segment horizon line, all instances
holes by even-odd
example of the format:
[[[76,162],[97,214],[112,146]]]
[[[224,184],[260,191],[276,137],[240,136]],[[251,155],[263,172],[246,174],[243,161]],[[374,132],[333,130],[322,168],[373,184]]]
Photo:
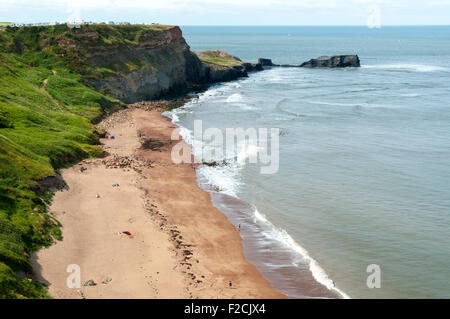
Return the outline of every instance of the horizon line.
[[[179,26],[190,26],[209,27],[213,26],[218,27],[289,27],[287,26],[294,27],[365,27],[369,28],[368,26],[363,24],[359,25],[303,25],[293,25],[295,24],[290,25],[286,24],[286,25],[281,24],[277,25],[250,25],[251,24],[245,25],[226,25],[228,24],[220,25],[210,25],[204,24],[206,25],[188,24],[179,24]],[[384,25],[381,25],[380,28],[387,27],[400,27],[421,26],[450,26],[450,24],[405,24],[399,25],[388,24]]]
[[[154,23],[164,25],[184,26],[207,27],[369,27],[365,24],[307,24],[303,25],[299,24],[241,24],[177,24],[154,22],[147,22],[148,25]],[[450,26],[450,24],[383,24],[378,28],[389,27],[423,27]],[[0,23],[39,23],[52,22],[50,21],[37,21],[33,22],[27,21],[4,21],[0,19]],[[109,21],[96,21],[94,23],[106,23]],[[142,23],[126,21],[132,24],[142,24]]]

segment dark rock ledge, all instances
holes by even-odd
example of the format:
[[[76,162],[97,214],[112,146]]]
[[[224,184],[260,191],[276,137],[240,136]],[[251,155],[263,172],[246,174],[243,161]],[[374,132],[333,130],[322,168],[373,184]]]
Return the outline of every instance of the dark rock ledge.
[[[271,59],[263,58],[259,58],[258,63],[263,67],[294,67],[317,68],[335,68],[356,67],[360,67],[360,60],[358,55],[335,55],[331,56],[322,56],[318,58],[309,60],[299,65],[282,64],[284,65],[274,64]]]

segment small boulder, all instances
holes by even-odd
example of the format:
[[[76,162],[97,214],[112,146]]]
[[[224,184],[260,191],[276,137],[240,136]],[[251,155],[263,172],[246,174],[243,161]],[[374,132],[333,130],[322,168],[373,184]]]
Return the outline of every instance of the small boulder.
[[[94,286],[98,285],[94,282],[95,281],[91,279],[91,280],[86,281],[84,284],[84,286]]]

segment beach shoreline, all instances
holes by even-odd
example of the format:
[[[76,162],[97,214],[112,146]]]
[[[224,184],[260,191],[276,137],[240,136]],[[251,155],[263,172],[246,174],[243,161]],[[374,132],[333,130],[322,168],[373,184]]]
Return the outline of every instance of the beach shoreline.
[[[289,235],[285,230],[270,222],[258,209],[259,204],[251,200],[245,202],[239,195],[234,186],[239,185],[239,180],[235,177],[243,166],[235,166],[232,161],[224,161],[225,165],[202,165],[196,169],[197,183],[200,188],[210,193],[211,202],[219,211],[227,217],[231,224],[238,226],[244,253],[246,260],[255,265],[258,270],[270,283],[272,287],[290,298],[297,299],[313,298],[326,299],[347,299],[351,297],[337,287],[324,270],[302,245]],[[183,106],[164,113],[175,125],[179,126],[182,137],[189,142],[194,154],[202,154],[203,141],[196,140],[191,127],[179,118],[185,111]],[[197,102],[194,100],[183,105],[188,109]]]
[[[169,119],[161,115],[162,109],[133,107],[114,113],[98,125],[109,133],[101,141],[108,155],[103,158],[86,160],[70,168],[62,170],[61,174],[67,185],[66,189],[56,193],[50,210],[62,224],[63,240],[48,248],[42,249],[33,255],[32,262],[36,279],[49,285],[49,295],[56,298],[286,298],[283,294],[273,289],[269,283],[254,266],[245,259],[239,231],[229,221],[225,215],[214,207],[209,194],[198,186],[195,166],[190,164],[174,164],[171,159],[171,148],[177,141],[171,141],[172,131],[177,128]],[[67,288],[68,265],[79,265],[81,272],[81,288]],[[87,170],[80,171],[81,166]]]

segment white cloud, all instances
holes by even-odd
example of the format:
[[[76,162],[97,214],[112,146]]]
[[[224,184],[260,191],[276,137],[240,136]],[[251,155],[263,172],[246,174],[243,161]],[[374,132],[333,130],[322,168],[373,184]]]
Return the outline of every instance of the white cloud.
[[[288,7],[327,8],[333,8],[339,6],[350,5],[356,3],[368,3],[379,2],[383,0],[192,0],[188,1],[184,0],[40,0],[37,4],[35,0],[0,0],[0,6],[4,8],[12,8],[32,6],[35,7],[61,7],[87,9],[142,9],[170,9],[187,7],[195,5],[199,5],[207,7],[222,5],[240,7],[252,7],[257,8],[275,6]]]
[[[426,5],[429,6],[450,6],[450,0],[441,0],[439,1],[430,1],[426,2]]]
[[[407,6],[423,4],[426,5],[436,5],[438,6],[450,4],[450,0],[419,1],[397,0],[388,1],[384,0],[192,0],[188,1],[184,0],[41,0],[37,2],[34,0],[1,0],[0,5],[5,8],[10,7],[38,6],[45,7],[79,7],[83,9],[102,8],[118,9],[123,8],[154,9],[187,7],[193,5],[213,6],[217,5],[242,6],[256,7],[279,6],[312,7],[319,7],[317,8],[343,6],[358,4],[388,3],[397,5],[401,4]]]
[[[443,9],[450,4],[450,0],[432,0],[428,1],[418,0],[38,0],[0,0],[0,20],[25,21],[70,20],[91,19],[95,21],[110,19],[124,19],[128,21],[165,21],[169,23],[205,24],[226,24],[230,23],[239,24],[263,23],[278,24],[363,24],[368,6],[379,4],[383,13],[383,17],[389,17],[386,23],[401,24],[418,24],[448,23]]]

